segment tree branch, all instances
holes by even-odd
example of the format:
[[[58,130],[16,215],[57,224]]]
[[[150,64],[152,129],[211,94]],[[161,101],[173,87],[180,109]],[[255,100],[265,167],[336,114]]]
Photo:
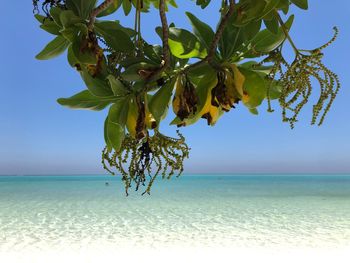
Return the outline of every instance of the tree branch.
[[[230,5],[229,9],[225,15],[224,15],[214,36],[214,38],[211,44],[211,46],[209,50],[208,55],[207,57],[209,62],[212,60],[215,54],[217,46],[221,38],[225,28],[229,20],[233,14],[234,12],[235,2],[234,0],[230,0]]]
[[[233,14],[234,12],[235,4],[235,0],[229,0],[230,4],[229,8],[227,12],[222,18],[220,22],[219,26],[215,34],[212,42],[209,49],[208,55],[203,59],[185,68],[183,72],[185,73],[192,69],[202,65],[206,63],[212,64],[212,61],[215,55],[216,50],[225,28],[226,27],[229,20]]]
[[[275,11],[275,13],[279,23],[280,24],[283,31],[285,35],[292,47],[296,55],[298,56],[300,53],[294,42],[291,38],[289,34],[288,29],[287,30],[286,26],[281,17],[277,11]]]
[[[159,13],[161,21],[162,27],[162,31],[163,37],[162,35],[163,53],[163,60],[164,62],[161,67],[156,70],[148,77],[148,81],[150,81],[156,76],[160,74],[169,67],[170,63],[170,50],[168,41],[169,39],[169,29],[166,14],[165,7],[165,0],[160,0],[159,3]]]
[[[165,0],[160,0],[159,7],[160,16],[162,25],[162,30],[163,36],[162,41],[163,39],[163,55],[164,63],[163,67],[166,68],[170,65],[170,50],[168,41],[169,39],[169,29],[166,15],[165,8]]]
[[[114,0],[105,0],[105,1],[95,8],[92,11],[90,15],[88,27],[90,31],[92,29],[96,19],[97,15],[98,15],[105,10],[112,4]]]

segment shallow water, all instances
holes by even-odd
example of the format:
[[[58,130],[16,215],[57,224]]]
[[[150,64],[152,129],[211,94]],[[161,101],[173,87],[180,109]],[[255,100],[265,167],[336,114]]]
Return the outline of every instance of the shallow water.
[[[186,175],[181,177],[156,182],[151,196],[141,196],[131,190],[130,197],[125,197],[122,183],[119,178],[108,176],[0,176],[0,252],[12,251],[56,249],[67,247],[78,249],[93,247],[150,247],[154,248],[178,246],[183,247],[266,247],[270,248],[291,247],[325,247],[329,248],[350,247],[350,176],[265,176],[226,176],[197,176]],[[109,181],[109,186],[104,185]]]

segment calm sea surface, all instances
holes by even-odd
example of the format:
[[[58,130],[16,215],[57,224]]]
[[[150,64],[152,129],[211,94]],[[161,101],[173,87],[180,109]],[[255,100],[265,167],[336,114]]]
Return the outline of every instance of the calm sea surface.
[[[65,246],[80,248],[85,247],[107,246],[126,247],[147,246],[151,247],[168,246],[274,247],[350,247],[350,176],[268,176],[264,175],[244,176],[197,176],[186,175],[181,177],[155,182],[151,196],[142,196],[137,192],[130,191],[130,197],[125,197],[122,183],[118,177],[100,176],[0,176],[0,251],[20,251],[24,249],[32,249],[59,248]]]

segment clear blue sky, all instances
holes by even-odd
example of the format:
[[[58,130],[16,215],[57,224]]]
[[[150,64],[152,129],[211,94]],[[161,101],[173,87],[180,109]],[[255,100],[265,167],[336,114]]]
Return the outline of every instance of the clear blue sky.
[[[85,88],[78,74],[69,67],[64,56],[48,61],[38,61],[33,58],[53,36],[39,29],[38,24],[32,15],[31,1],[26,1],[3,1],[0,19],[2,25],[0,74],[2,81],[0,87],[0,174],[62,174],[103,173],[100,163],[100,151],[104,147],[103,134],[103,123],[106,112],[75,111],[64,108],[56,103],[56,98],[70,96]],[[350,12],[350,2],[341,0],[327,1],[310,0],[309,12],[293,9],[296,17],[292,34],[298,46],[305,48],[314,48],[326,42],[332,35],[332,26],[337,25],[340,30],[340,35],[336,43],[326,50],[324,62],[339,74],[342,84],[342,88],[323,126],[319,127],[310,126],[311,108],[309,107],[302,112],[302,118],[294,130],[290,130],[288,124],[282,123],[280,110],[272,114],[266,113],[266,104],[261,107],[259,116],[252,116],[243,106],[225,114],[215,127],[207,127],[204,122],[181,130],[192,148],[190,159],[186,163],[186,173],[204,173],[218,172],[222,173],[261,172],[350,172],[350,112],[349,108],[350,88],[349,64],[350,32],[349,16]],[[183,13],[184,10],[193,12],[213,26],[217,23],[217,6],[220,1],[213,0],[210,8],[204,11],[195,9],[191,1],[178,0],[182,8],[170,10],[169,20],[178,26],[190,28],[188,22]],[[152,28],[160,22],[154,11],[143,17],[143,28],[145,38],[150,41],[159,42]],[[167,134],[174,134],[175,128],[163,124],[162,131]],[[122,18],[122,23],[131,25],[131,20]]]

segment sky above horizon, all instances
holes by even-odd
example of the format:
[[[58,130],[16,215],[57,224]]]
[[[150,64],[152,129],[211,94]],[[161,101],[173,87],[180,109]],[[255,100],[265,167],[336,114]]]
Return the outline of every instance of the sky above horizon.
[[[325,50],[324,63],[340,76],[342,88],[322,127],[310,126],[312,106],[307,107],[301,114],[295,129],[291,130],[288,124],[281,121],[281,112],[274,102],[275,113],[266,113],[266,103],[259,108],[259,116],[252,115],[245,108],[240,106],[224,115],[214,128],[207,126],[204,119],[195,125],[181,129],[191,149],[190,158],[185,164],[185,173],[350,173],[350,123],[349,119],[350,78],[349,71],[350,25],[349,21],[350,1],[335,0],[331,2],[310,0],[308,12],[293,8],[293,12],[296,16],[291,34],[298,46],[305,49],[315,48],[328,41],[333,34],[332,27],[338,26],[340,33],[336,42]],[[96,112],[68,109],[57,104],[56,99],[60,97],[68,97],[85,88],[77,72],[71,69],[64,55],[50,61],[37,61],[34,57],[53,37],[40,29],[32,14],[32,1],[5,1],[0,19],[3,26],[0,45],[2,52],[2,61],[0,65],[1,83],[0,124],[0,175],[25,174],[96,174],[105,173],[101,166],[101,151],[104,146],[103,127],[106,111]],[[180,9],[171,9],[168,22],[175,22],[178,27],[191,28],[183,11],[190,11],[214,27],[218,18],[217,8],[219,1],[215,1],[204,11],[198,8],[190,1],[183,3],[179,0]],[[153,29],[160,23],[157,14],[154,9],[151,13],[143,15],[143,34],[147,41],[161,43]],[[176,128],[163,123],[160,131],[166,134],[175,135]],[[122,24],[132,26],[132,18],[122,18]],[[112,18],[120,20],[120,12]]]

